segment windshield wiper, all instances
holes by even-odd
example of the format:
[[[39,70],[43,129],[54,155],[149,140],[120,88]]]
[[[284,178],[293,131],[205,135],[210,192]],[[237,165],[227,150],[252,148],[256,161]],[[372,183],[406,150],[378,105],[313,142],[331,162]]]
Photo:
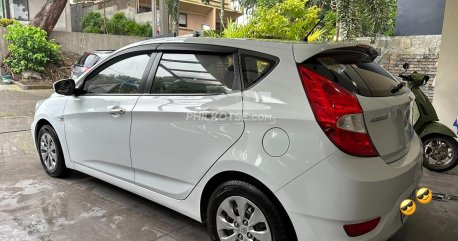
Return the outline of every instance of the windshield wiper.
[[[406,84],[405,82],[402,82],[400,83],[395,87],[392,89],[391,88],[391,93],[394,94],[400,91]]]

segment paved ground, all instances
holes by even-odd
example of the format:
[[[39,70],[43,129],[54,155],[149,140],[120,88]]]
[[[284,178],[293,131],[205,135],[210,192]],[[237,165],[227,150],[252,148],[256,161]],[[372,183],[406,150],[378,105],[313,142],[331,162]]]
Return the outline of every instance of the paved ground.
[[[34,108],[37,101],[44,99],[50,96],[53,90],[35,90],[23,91],[15,85],[6,85],[0,84],[0,118],[5,117],[29,116],[33,115]]]
[[[4,101],[14,107],[1,106],[0,114],[4,111],[12,114],[7,118],[0,118],[0,241],[13,240],[145,240],[208,241],[204,226],[171,210],[109,184],[81,173],[75,172],[67,179],[56,179],[48,177],[43,171],[28,131],[11,132],[11,131],[29,129],[31,117],[16,117],[33,112],[34,100],[47,93],[11,91],[7,94],[0,90],[0,105],[6,105]],[[458,202],[451,201],[445,202],[433,201],[430,205],[419,206],[417,213],[410,218],[404,227],[391,241],[409,240],[422,241],[438,240],[447,241],[458,240]],[[449,174],[439,174],[426,171],[421,184],[437,192],[458,195],[458,171],[454,171]],[[19,107],[16,102],[23,103],[27,108]],[[24,96],[33,96],[33,100],[24,99]]]

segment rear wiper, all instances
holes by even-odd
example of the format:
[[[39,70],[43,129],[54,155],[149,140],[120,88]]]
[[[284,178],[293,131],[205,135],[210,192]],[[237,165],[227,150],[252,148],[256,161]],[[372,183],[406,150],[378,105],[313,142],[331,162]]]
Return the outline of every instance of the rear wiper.
[[[391,93],[394,94],[398,92],[406,85],[405,82],[402,82],[400,83],[395,87],[392,89],[391,88]]]

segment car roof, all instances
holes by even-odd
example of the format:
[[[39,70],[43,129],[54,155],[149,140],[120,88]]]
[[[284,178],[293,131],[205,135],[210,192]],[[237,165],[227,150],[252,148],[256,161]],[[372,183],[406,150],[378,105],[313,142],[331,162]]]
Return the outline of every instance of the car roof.
[[[114,50],[94,50],[96,51],[91,51],[90,54],[103,55],[109,55],[113,53],[114,52],[116,51]]]
[[[294,53],[294,57],[297,62],[301,62],[319,53],[330,49],[354,46],[358,45],[355,43],[330,43],[316,42],[308,43],[310,42],[292,41],[279,40],[257,39],[256,40],[250,39],[240,39],[218,38],[196,37],[169,37],[165,38],[157,38],[149,39],[126,46],[117,51],[133,47],[152,44],[186,43],[193,44],[204,44],[231,47],[267,53],[271,50],[280,50],[291,51]]]

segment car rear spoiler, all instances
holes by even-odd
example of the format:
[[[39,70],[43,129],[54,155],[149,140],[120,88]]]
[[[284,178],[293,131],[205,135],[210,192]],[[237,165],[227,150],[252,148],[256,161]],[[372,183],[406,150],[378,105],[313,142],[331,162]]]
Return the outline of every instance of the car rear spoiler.
[[[372,61],[377,58],[379,54],[377,50],[369,45],[359,44],[330,44],[326,45],[314,44],[294,44],[293,47],[294,56],[297,63],[301,63],[310,58],[318,54],[323,53],[355,53],[364,54],[370,57]]]

